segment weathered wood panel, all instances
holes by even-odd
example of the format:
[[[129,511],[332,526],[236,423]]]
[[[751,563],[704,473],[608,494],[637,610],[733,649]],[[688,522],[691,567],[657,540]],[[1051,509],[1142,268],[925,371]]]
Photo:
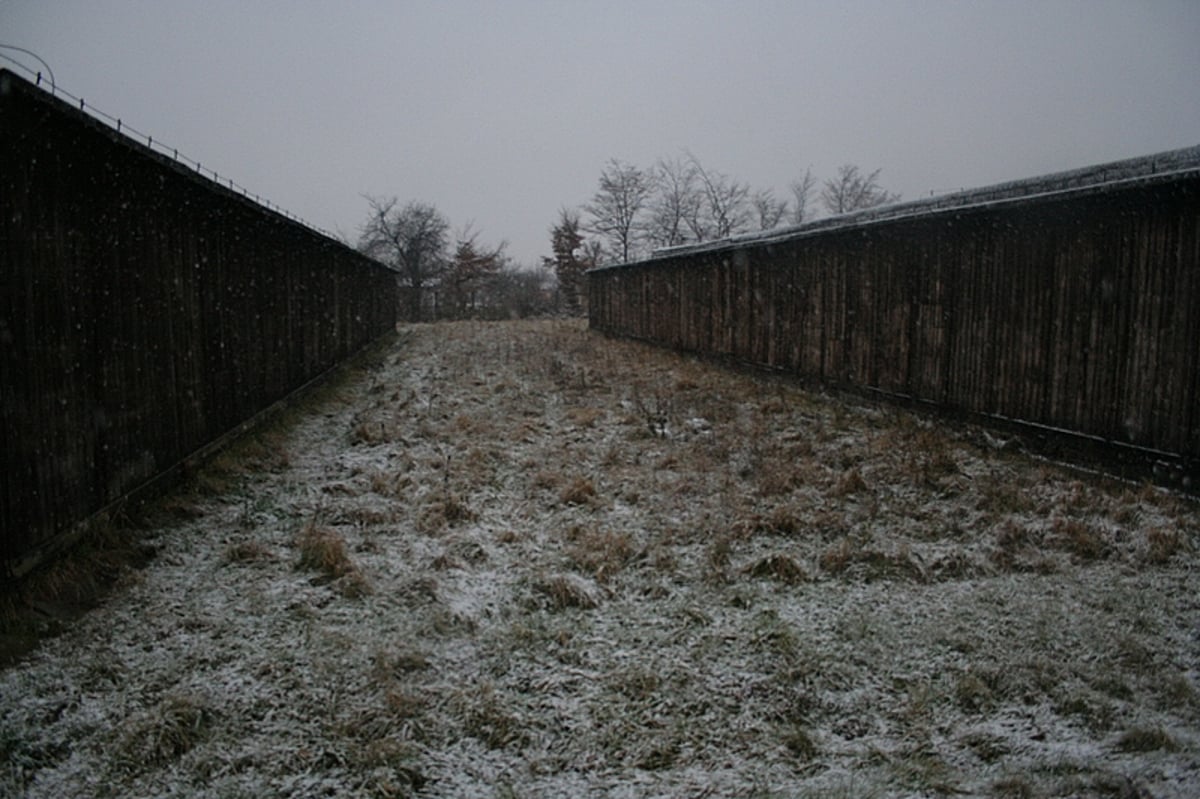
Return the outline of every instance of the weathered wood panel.
[[[395,326],[394,274],[346,247],[235,194],[123,136],[7,72],[0,72],[0,385],[0,557],[5,571],[85,518],[267,408]]]
[[[961,412],[1104,441],[1121,450],[1174,459],[1175,467],[1195,475],[1200,445],[1200,147],[966,193],[818,223],[779,234],[674,250],[642,263],[593,270],[589,274],[591,326],[599,330],[784,370],[838,387],[906,397]],[[657,293],[666,281],[671,285],[669,302]],[[642,305],[649,294],[663,309]]]

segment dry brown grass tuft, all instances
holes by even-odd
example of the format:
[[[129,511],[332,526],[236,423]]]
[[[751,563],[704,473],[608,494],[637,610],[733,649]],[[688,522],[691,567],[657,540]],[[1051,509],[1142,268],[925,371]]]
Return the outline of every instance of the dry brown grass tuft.
[[[532,482],[534,487],[544,489],[556,489],[560,487],[564,479],[561,474],[555,471],[545,470],[540,470],[534,476]]]
[[[909,579],[924,582],[927,578],[926,570],[905,546],[891,553],[855,544],[850,538],[846,538],[823,552],[818,561],[822,569],[831,574],[855,577],[870,581],[881,579]]]
[[[776,553],[761,558],[743,568],[742,572],[752,577],[772,579],[788,584],[796,584],[804,582],[808,579],[807,573],[799,563],[788,555]]]
[[[605,412],[602,408],[590,407],[571,407],[566,410],[566,416],[569,421],[577,427],[586,428],[591,428],[595,426],[596,422],[604,418]]]
[[[867,490],[868,487],[858,468],[851,468],[843,473],[830,493],[836,497],[844,497],[858,493]]]
[[[414,672],[424,671],[430,669],[432,665],[426,653],[417,650],[405,649],[391,651],[387,650],[377,650],[373,657],[373,669],[376,680],[383,682],[400,678]]]
[[[571,505],[582,505],[591,503],[596,497],[596,490],[591,480],[583,477],[577,477],[560,491],[559,499],[562,504]]]
[[[452,526],[472,521],[477,518],[475,513],[456,492],[446,492],[426,503],[422,507],[417,520],[417,529],[428,535],[434,535]]]
[[[1122,734],[1117,743],[1117,749],[1123,752],[1178,751],[1180,745],[1167,731],[1160,727],[1152,728],[1135,727]]]
[[[714,538],[707,546],[705,552],[705,579],[720,583],[727,582],[729,578],[728,570],[731,564],[732,558],[734,536],[727,534]]]
[[[372,446],[387,443],[393,440],[394,436],[390,433],[385,422],[378,420],[359,420],[352,425],[349,437],[351,445],[365,445]]]
[[[803,532],[808,526],[805,521],[802,513],[797,507],[790,505],[781,505],[773,508],[765,514],[756,513],[735,522],[731,530],[743,537],[758,533],[785,536],[795,536]]]
[[[1095,526],[1076,519],[1057,517],[1052,520],[1052,535],[1049,542],[1056,547],[1066,551],[1086,561],[1103,559],[1110,554],[1111,549],[1102,531]]]
[[[1177,554],[1186,549],[1187,539],[1179,529],[1159,526],[1146,530],[1145,537],[1146,548],[1144,556],[1144,560],[1149,563],[1159,565],[1166,563]]]
[[[507,709],[504,702],[491,684],[485,683],[477,688],[459,697],[459,714],[463,719],[464,730],[466,734],[477,739],[493,750],[522,744],[528,737],[518,716]]]
[[[1021,572],[1052,573],[1058,570],[1055,560],[1047,553],[1042,550],[1043,536],[1028,526],[1010,518],[1003,521],[997,528],[995,534],[995,547],[989,555],[995,565],[1006,571]]]
[[[231,564],[240,564],[261,562],[273,560],[273,556],[269,548],[260,542],[254,541],[247,541],[229,545],[224,552],[224,561]]]
[[[625,567],[634,558],[635,550],[631,536],[625,532],[590,530],[582,530],[573,535],[573,544],[566,554],[574,567],[601,583],[605,582]]]
[[[190,751],[207,733],[216,717],[216,713],[204,700],[188,695],[168,697],[146,712],[131,719],[120,733],[116,746],[117,760],[127,767],[137,770],[169,763]]]
[[[600,605],[595,592],[579,578],[568,574],[558,574],[536,579],[533,585],[536,592],[548,598],[551,608],[555,610],[562,610],[570,608],[595,609]]]
[[[344,538],[334,530],[322,527],[310,522],[300,532],[296,544],[300,554],[298,568],[316,571],[325,582],[333,582],[342,594],[350,598],[360,597],[370,593],[371,587],[369,582],[349,556]]]
[[[403,472],[392,474],[378,469],[370,475],[370,488],[372,492],[384,497],[399,498],[405,495],[412,484],[411,476]]]

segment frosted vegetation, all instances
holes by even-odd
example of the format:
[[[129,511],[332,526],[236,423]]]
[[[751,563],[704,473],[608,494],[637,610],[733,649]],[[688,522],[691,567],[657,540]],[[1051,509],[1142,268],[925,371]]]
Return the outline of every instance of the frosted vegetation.
[[[1153,488],[1118,484],[1037,461],[972,428],[949,428],[906,412],[826,397],[787,383],[592,334],[573,321],[415,325],[305,403],[229,451],[146,516],[112,528],[108,540],[135,539],[159,553],[145,567],[124,569],[104,602],[0,676],[0,796],[59,797],[1050,796],[1180,797],[1200,795],[1200,601],[1196,594],[1197,507]],[[43,588],[69,583],[78,561],[43,577]]]

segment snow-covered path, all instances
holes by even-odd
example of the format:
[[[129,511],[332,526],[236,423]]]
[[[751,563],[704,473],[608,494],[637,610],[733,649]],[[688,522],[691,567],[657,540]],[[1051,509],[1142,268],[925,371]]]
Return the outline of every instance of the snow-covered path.
[[[814,395],[775,378],[733,373],[696,360],[593,334],[574,321],[407,326],[396,344],[216,461],[185,491],[166,498],[146,534],[161,554],[121,582],[104,604],[0,676],[0,795],[33,797],[926,796],[1194,796],[1200,793],[1200,624],[1196,506],[1160,491],[1090,479],[990,445],[971,429],[947,430],[907,413]]]

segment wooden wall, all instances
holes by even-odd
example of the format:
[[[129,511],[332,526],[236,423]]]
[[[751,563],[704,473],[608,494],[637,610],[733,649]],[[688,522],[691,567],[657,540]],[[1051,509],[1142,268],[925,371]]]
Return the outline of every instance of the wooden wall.
[[[9,572],[79,522],[284,397],[394,327],[396,308],[394,274],[345,246],[200,177],[8,73],[0,72],[0,387],[0,558]]]
[[[835,387],[891,395],[977,416],[1065,434],[1170,461],[1177,477],[1195,476],[1200,446],[1200,154],[1196,147],[1138,169],[1111,169],[1099,183],[1070,179],[1010,184],[1007,192],[980,191],[950,202],[912,203],[891,214],[876,212],[832,220],[786,233],[666,252],[650,261],[589,271],[590,319],[593,329],[782,370]]]

